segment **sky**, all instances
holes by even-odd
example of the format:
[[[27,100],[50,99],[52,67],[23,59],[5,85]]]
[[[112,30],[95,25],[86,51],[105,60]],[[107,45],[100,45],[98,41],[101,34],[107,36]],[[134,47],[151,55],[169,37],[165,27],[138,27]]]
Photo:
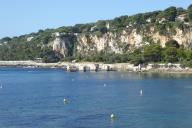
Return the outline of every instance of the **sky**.
[[[98,20],[112,19],[119,16],[124,15],[130,15],[139,13],[152,11],[159,10],[163,10],[170,6],[173,6],[187,8],[192,2],[191,0],[0,0],[0,38],[4,37],[9,36],[11,37],[38,31],[39,29],[54,28],[72,25],[80,23],[85,23],[94,22]]]

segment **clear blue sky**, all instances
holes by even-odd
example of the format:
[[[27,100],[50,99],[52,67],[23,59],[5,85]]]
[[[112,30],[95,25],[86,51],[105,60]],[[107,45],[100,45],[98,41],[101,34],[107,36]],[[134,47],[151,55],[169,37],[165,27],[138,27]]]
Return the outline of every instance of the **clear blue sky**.
[[[155,10],[164,9],[170,6],[182,7],[186,8],[192,1],[190,0],[0,0],[0,38],[7,36],[16,36],[37,31],[40,29],[51,28],[56,28],[62,26],[73,25],[77,23],[83,23],[92,22],[103,19],[111,19],[123,15],[128,15],[135,14],[141,12],[146,12]]]

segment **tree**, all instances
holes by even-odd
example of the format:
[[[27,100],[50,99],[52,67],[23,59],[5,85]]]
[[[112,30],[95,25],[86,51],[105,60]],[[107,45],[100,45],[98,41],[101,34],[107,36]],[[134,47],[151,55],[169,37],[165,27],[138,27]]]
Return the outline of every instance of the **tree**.
[[[172,7],[174,6],[168,8],[164,11],[164,15],[167,20],[171,21],[175,21],[175,19],[177,15],[177,11],[176,7]]]
[[[107,25],[106,21],[101,21],[101,20],[97,22],[96,25],[97,30],[101,32],[102,33],[106,33],[107,32],[106,23]]]
[[[185,50],[183,45],[181,45],[181,46],[177,51],[179,59],[179,61],[182,61],[187,59],[187,50]]]
[[[142,50],[140,49],[135,49],[134,51],[130,56],[130,63],[134,64],[135,66],[139,66],[138,65],[143,63]]]
[[[190,50],[185,50],[184,53],[185,51],[186,59],[187,61],[192,60],[192,51]]]
[[[0,40],[3,42],[10,41],[12,39],[9,37],[5,37]]]
[[[38,32],[39,33],[43,33],[45,31],[40,29]]]
[[[143,60],[141,55],[137,55],[135,56],[134,56],[130,62],[136,66],[138,66],[138,65],[143,63]]]
[[[169,47],[165,49],[164,53],[164,57],[165,61],[172,63],[179,61],[178,60],[178,56],[177,49],[174,47]]]
[[[161,60],[161,46],[157,44],[151,44],[153,45],[146,46],[144,49],[144,53],[143,54],[145,63],[146,62],[152,62],[150,61],[156,62]]]
[[[166,45],[166,48],[171,47],[179,48],[180,47],[179,43],[175,40],[171,40],[167,41],[165,45]]]
[[[180,15],[185,13],[186,11],[186,10],[180,7],[178,8],[177,9],[177,15]]]
[[[190,22],[192,22],[192,3],[188,8],[188,17]]]

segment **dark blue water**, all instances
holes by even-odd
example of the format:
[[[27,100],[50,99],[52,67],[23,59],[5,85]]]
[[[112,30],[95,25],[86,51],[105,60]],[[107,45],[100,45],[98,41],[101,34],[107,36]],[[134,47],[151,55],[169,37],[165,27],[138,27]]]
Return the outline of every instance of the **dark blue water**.
[[[0,128],[192,128],[192,76],[188,75],[167,74],[144,74],[121,72],[104,72],[90,73],[92,72],[83,73],[79,72],[75,73],[71,73],[58,69],[33,69],[11,68],[0,68],[0,79],[3,87],[0,91]],[[113,121],[110,117],[110,113],[115,113],[116,117]],[[65,97],[70,101],[66,104],[64,104],[63,100]],[[142,88],[143,92],[143,97],[139,93]]]

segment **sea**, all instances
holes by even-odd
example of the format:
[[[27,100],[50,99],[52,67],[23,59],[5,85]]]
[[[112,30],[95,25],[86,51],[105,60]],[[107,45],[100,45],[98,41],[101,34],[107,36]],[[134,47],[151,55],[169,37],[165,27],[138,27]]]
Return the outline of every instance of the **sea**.
[[[28,68],[4,67],[0,67],[0,128],[192,128],[192,75],[188,74],[171,74],[119,72],[67,72],[62,69]],[[114,117],[110,118],[113,113]]]

